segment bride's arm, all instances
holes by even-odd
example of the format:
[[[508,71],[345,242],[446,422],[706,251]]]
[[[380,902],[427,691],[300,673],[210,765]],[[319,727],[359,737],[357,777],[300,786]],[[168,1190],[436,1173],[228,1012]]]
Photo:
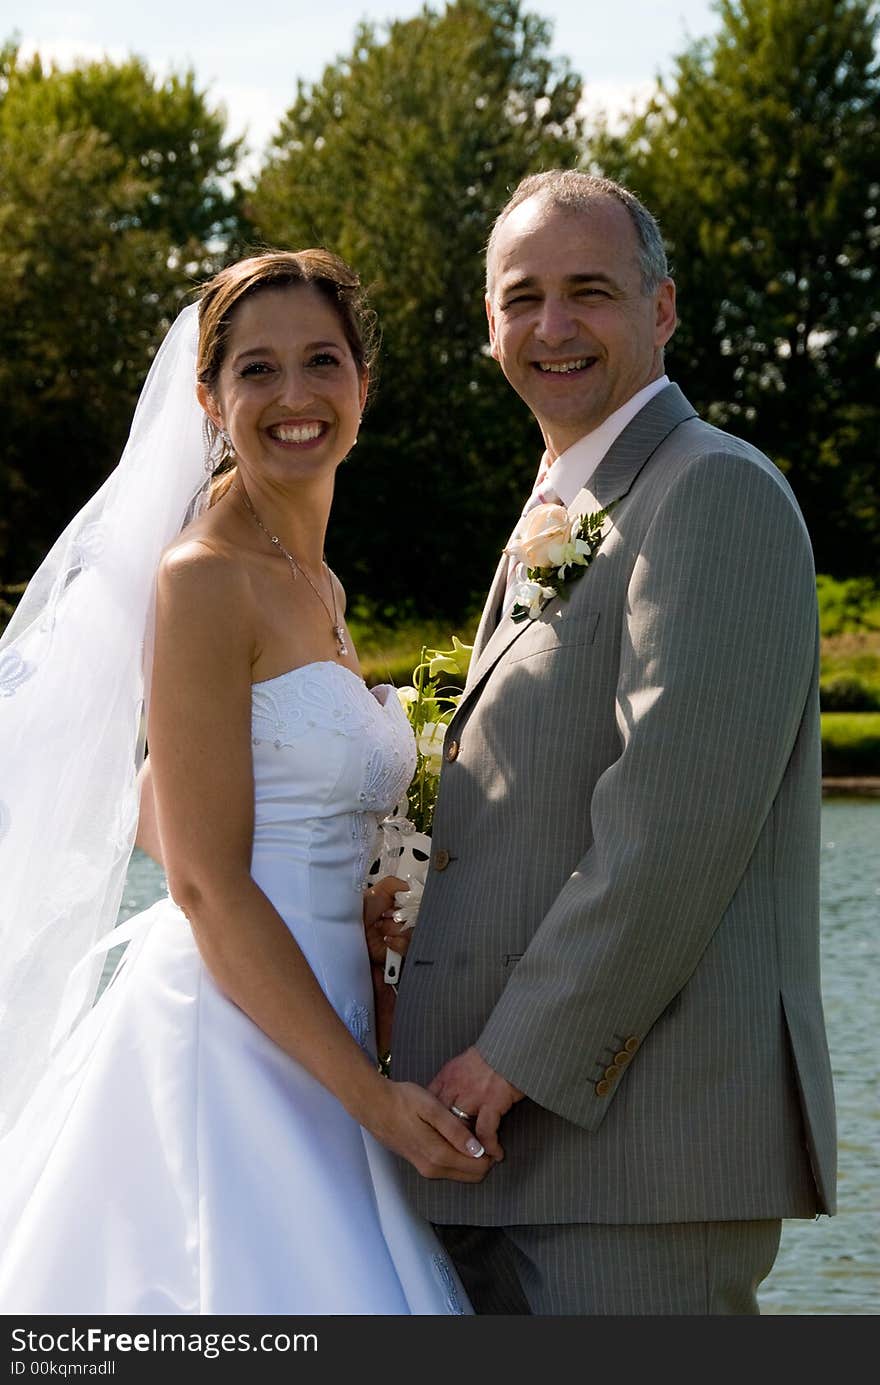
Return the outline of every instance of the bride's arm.
[[[139,815],[135,845],[147,854],[159,865],[164,867],[156,814],[154,788],[152,778],[152,764],[148,755],[139,772],[137,781],[139,793]]]
[[[248,581],[238,565],[191,541],[165,555],[158,579],[155,651],[148,733],[159,838],[171,895],[187,915],[202,957],[220,989],[274,1041],[326,1086],[357,1121],[428,1176],[479,1182],[491,1162],[466,1152],[471,1133],[437,1100],[419,1086],[386,1081],[354,1039],[327,1000],[294,938],[250,873],[254,818],[254,789],[251,750],[251,673],[255,617]]]

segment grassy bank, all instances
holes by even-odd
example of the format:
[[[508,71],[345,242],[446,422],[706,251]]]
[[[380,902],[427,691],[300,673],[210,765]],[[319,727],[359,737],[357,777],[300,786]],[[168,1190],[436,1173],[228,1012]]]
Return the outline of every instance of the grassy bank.
[[[468,645],[473,642],[477,624],[477,616],[459,623],[422,622],[412,621],[393,627],[352,617],[348,623],[357,648],[363,673],[368,684],[391,683],[397,687],[411,684],[413,670],[418,663],[422,647],[441,649],[450,648],[453,633]]]
[[[880,777],[880,712],[845,713],[841,712],[824,712],[822,716],[822,754],[823,776],[841,778]]]
[[[880,591],[869,579],[836,580],[821,574],[816,581],[822,641],[821,651],[820,690],[823,713],[857,713],[880,712]]]
[[[880,631],[865,630],[842,633],[823,637],[821,647],[821,660],[820,689],[823,711],[832,712],[880,712]]]

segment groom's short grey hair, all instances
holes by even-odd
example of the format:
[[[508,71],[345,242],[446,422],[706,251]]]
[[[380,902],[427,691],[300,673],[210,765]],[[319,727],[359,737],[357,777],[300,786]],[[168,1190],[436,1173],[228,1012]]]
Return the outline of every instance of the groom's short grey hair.
[[[656,220],[634,193],[611,179],[570,169],[555,169],[528,176],[522,180],[494,222],[486,250],[486,288],[490,298],[493,290],[493,257],[499,231],[506,219],[515,208],[531,198],[537,198],[555,208],[575,212],[588,210],[597,200],[612,197],[624,206],[633,224],[637,238],[642,290],[646,294],[654,292],[662,281],[669,276],[668,263],[661,233]]]

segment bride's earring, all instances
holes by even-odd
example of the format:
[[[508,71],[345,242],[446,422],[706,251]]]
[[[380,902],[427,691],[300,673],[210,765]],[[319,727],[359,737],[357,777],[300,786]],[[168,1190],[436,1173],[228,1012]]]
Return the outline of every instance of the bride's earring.
[[[227,430],[214,424],[206,418],[205,423],[205,432],[208,467],[212,472],[234,458],[235,454],[231,438]]]

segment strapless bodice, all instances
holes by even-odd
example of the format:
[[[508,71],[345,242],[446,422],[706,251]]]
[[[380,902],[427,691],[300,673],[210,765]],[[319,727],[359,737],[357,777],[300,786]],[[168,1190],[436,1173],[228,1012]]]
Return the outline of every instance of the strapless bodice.
[[[371,689],[349,668],[327,660],[308,664],[252,686],[252,728],[255,810],[252,868],[254,877],[272,897],[295,866],[306,867],[322,876],[320,911],[323,915],[331,900],[350,913],[351,895],[346,901],[339,887],[360,893],[375,853],[378,822],[402,797],[413,775],[416,755],[412,730],[394,689],[387,685]]]

